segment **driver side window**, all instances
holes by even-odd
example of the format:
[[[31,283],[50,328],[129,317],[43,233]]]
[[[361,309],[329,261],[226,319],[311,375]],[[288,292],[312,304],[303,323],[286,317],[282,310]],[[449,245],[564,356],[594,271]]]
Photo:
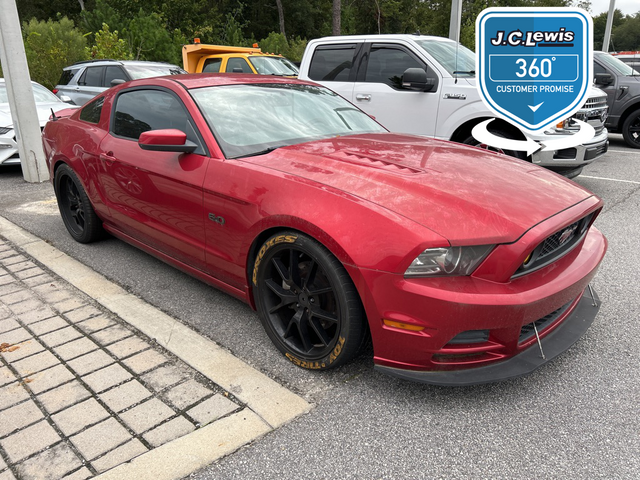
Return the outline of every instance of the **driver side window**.
[[[135,141],[137,141],[142,133],[150,130],[169,129],[176,129],[185,133],[188,139],[199,146],[193,153],[204,155],[204,149],[189,115],[181,101],[175,96],[169,92],[157,90],[135,90],[122,93],[118,96],[115,104],[111,130],[114,135]]]
[[[412,55],[404,50],[399,48],[386,46],[378,46],[374,45],[371,49],[368,60],[366,71],[365,82],[374,83],[383,83],[397,90],[403,90],[402,83],[402,77],[407,68],[420,68],[426,71],[426,66]]]

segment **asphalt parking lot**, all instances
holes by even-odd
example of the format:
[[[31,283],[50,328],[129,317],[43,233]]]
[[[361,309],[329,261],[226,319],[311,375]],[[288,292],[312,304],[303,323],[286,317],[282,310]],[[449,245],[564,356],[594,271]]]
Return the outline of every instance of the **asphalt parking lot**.
[[[232,352],[241,359],[316,405],[309,413],[192,476],[197,479],[298,478],[388,479],[403,478],[582,478],[633,479],[640,477],[640,388],[638,384],[640,357],[640,252],[639,246],[640,230],[640,152],[626,147],[620,135],[612,135],[609,153],[586,168],[576,181],[603,198],[606,206],[595,224],[609,239],[609,251],[593,284],[603,303],[594,325],[571,350],[527,377],[498,384],[454,389],[413,384],[374,373],[370,353],[335,371],[322,373],[300,370],[283,358],[268,339],[251,308],[113,238],[91,245],[79,245],[69,237],[58,215],[51,184],[25,184],[18,168],[0,170],[0,214],[43,239]]]

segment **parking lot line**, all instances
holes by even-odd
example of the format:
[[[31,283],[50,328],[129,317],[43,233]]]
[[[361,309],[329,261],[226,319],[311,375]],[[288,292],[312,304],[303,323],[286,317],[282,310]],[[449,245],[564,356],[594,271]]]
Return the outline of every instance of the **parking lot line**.
[[[628,154],[635,154],[639,153],[637,151],[629,150],[620,150],[608,149],[607,152],[621,153]]]
[[[621,179],[617,179],[602,177],[584,175],[579,176],[582,178],[586,178],[593,179],[611,181],[615,182],[628,183],[633,184],[640,185],[640,181],[625,180]]]

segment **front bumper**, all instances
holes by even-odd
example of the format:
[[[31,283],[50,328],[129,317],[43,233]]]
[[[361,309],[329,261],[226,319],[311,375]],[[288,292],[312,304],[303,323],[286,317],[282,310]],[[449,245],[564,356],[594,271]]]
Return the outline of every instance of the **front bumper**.
[[[556,328],[549,334],[541,339],[541,348],[537,342],[519,354],[506,360],[486,366],[466,370],[446,371],[419,371],[405,370],[376,364],[375,369],[392,376],[416,382],[446,386],[452,386],[471,385],[502,381],[528,374],[564,352],[568,349],[583,335],[593,322],[600,308],[599,298],[593,293],[593,298],[585,291],[571,314]],[[541,353],[541,349],[544,353],[544,359]]]
[[[0,165],[12,165],[20,163],[18,148],[15,137],[15,130],[12,129],[5,133],[0,135]]]
[[[603,129],[601,133],[585,144],[556,151],[543,151],[539,150],[532,155],[532,163],[549,168],[558,167],[564,168],[571,167],[581,167],[587,165],[607,152],[609,143],[607,130]],[[534,139],[544,144],[544,140],[549,140],[561,137],[560,136],[548,135],[543,138],[535,137]]]
[[[508,258],[508,249],[515,249],[524,252],[533,249],[549,232],[541,226],[541,233],[531,230],[516,243],[497,247],[472,276],[460,277],[407,278],[400,274],[360,269],[352,274],[352,278],[360,277],[357,283],[369,321],[376,365],[390,372],[407,371],[406,378],[431,378],[429,374],[449,374],[463,383],[474,376],[453,372],[472,371],[496,365],[492,372],[500,370],[499,366],[533,348],[538,349],[532,324],[536,325],[541,339],[545,339],[582,309],[581,296],[595,275],[607,249],[606,239],[593,225],[582,241],[571,251],[547,266],[518,277],[504,276],[496,262],[489,262],[492,254],[501,262],[507,262],[507,273],[515,271]],[[481,381],[492,381],[501,378],[494,374]],[[513,367],[507,367],[507,377],[514,376]],[[577,338],[570,343],[563,341],[566,350]],[[521,375],[528,373],[527,369],[519,369]],[[520,263],[524,258],[514,257]],[[403,324],[415,329],[403,328]]]

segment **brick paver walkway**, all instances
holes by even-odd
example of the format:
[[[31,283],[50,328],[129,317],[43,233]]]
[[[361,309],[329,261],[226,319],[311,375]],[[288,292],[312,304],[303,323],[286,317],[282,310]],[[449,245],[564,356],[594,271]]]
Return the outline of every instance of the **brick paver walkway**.
[[[0,237],[0,480],[51,478],[83,479],[96,475],[194,430],[244,408],[234,397],[155,344],[111,313],[102,310],[90,299],[23,255]]]

